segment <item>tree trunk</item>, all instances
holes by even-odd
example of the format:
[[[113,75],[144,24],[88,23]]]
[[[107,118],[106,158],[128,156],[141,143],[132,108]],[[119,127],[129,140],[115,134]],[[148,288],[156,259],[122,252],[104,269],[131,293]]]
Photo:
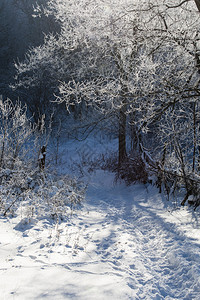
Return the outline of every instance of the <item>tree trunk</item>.
[[[118,163],[120,167],[122,163],[125,159],[127,155],[126,150],[126,118],[127,120],[126,116],[126,112],[127,106],[125,102],[127,100],[123,101],[123,104],[119,112],[119,125],[118,140],[119,144],[118,155]]]
[[[0,162],[0,170],[3,166],[4,155],[5,149],[5,137],[3,137],[2,147],[1,151]]]
[[[197,138],[196,131],[196,102],[194,102],[193,109],[193,157],[192,170],[193,174],[195,170],[196,154]]]

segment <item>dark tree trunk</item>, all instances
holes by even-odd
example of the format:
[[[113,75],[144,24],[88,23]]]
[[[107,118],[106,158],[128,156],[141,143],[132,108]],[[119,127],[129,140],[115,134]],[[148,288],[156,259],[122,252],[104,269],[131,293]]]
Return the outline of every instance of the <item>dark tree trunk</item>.
[[[125,159],[127,155],[126,148],[126,122],[127,120],[126,115],[126,111],[127,107],[126,103],[123,103],[123,105],[120,110],[119,113],[119,125],[118,140],[119,144],[118,157],[118,163],[120,167],[122,163]],[[124,102],[127,100],[123,101]]]
[[[39,167],[41,171],[43,171],[45,167],[46,152],[46,146],[42,146],[40,153],[39,160]]]

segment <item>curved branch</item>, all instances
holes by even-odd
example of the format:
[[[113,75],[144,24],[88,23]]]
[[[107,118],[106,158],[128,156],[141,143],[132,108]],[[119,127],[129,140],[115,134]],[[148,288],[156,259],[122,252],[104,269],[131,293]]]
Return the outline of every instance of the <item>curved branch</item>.
[[[183,0],[183,1],[176,5],[167,5],[166,3],[167,8],[177,8],[183,5],[183,4],[188,2],[190,0]],[[198,2],[200,1],[198,0],[197,0]],[[196,3],[196,0],[195,1]]]

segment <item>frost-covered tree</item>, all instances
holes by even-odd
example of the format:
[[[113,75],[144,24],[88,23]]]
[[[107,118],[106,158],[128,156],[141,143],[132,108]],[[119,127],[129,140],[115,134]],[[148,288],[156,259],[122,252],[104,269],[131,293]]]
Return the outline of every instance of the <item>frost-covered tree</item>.
[[[198,1],[133,1],[100,1],[68,1],[50,0],[46,9],[39,7],[35,10],[37,14],[53,15],[61,27],[61,33],[56,36],[50,35],[46,37],[43,45],[30,51],[25,61],[16,65],[18,84],[34,85],[43,73],[53,78],[54,85],[59,87],[58,102],[64,102],[69,110],[73,107],[80,106],[85,109],[95,112],[95,116],[101,115],[105,118],[114,120],[118,128],[119,152],[119,165],[126,159],[127,153],[127,123],[132,125],[135,146],[140,143],[142,134],[149,131],[156,137],[156,142],[163,151],[170,157],[175,156],[182,177],[187,167],[183,164],[183,160],[191,163],[187,164],[193,172],[197,166],[199,152],[198,139],[198,120],[197,113],[199,89],[199,22]],[[184,131],[184,135],[174,133],[179,132],[180,124],[189,129]],[[193,145],[183,147],[193,133]],[[193,152],[192,161],[188,159],[191,155],[191,147]],[[178,148],[182,151],[180,155]]]
[[[147,117],[140,120],[140,127],[149,130],[153,128],[155,133],[157,126],[157,140],[156,145],[160,147],[160,162],[159,169],[162,174],[160,178],[165,184],[166,189],[169,193],[170,186],[176,186],[175,182],[179,181],[183,184],[187,192],[183,204],[184,204],[190,194],[198,195],[199,187],[199,139],[200,135],[199,126],[199,61],[200,48],[199,39],[199,13],[196,9],[194,1],[178,1],[169,3],[164,2],[163,5],[152,7],[150,11],[154,12],[153,18],[154,22],[160,20],[155,28],[161,34],[153,36],[153,40],[158,42],[152,53],[157,66],[153,71],[149,71],[148,78],[153,78],[154,93],[153,97],[144,95],[147,101],[143,101],[143,116]]]
[[[46,14],[53,14],[57,20],[61,25],[62,30],[60,35],[56,37],[51,35],[46,37],[43,46],[32,50],[28,55],[26,61],[17,65],[19,84],[35,84],[40,76],[42,76],[43,70],[51,76],[56,84],[60,81],[59,89],[60,95],[58,98],[59,102],[65,102],[67,108],[84,103],[84,107],[91,108],[102,115],[106,118],[113,118],[117,121],[119,145],[119,165],[125,158],[127,153],[126,144],[127,113],[130,106],[134,107],[135,97],[138,81],[136,69],[138,65],[144,64],[146,58],[151,64],[151,57],[147,58],[148,41],[145,36],[144,24],[142,15],[136,12],[139,8],[137,0],[133,6],[131,1],[127,2],[119,1],[110,2],[97,0],[89,3],[85,1],[81,1],[77,3],[73,1],[48,1],[48,8],[42,11]],[[132,120],[135,113],[132,108]],[[23,75],[21,82],[20,75]]]

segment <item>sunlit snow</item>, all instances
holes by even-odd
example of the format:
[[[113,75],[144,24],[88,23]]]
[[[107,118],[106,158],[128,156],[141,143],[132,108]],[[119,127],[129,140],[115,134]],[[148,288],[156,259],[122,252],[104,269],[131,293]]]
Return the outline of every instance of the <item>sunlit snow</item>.
[[[200,287],[200,265],[200,248],[199,227],[197,215],[185,208],[175,210],[169,207],[167,201],[159,195],[157,189],[149,185],[142,185],[138,184],[127,187],[122,183],[116,183],[112,174],[98,170],[90,177],[90,183],[83,207],[77,211],[65,222],[55,224],[49,220],[41,219],[31,219],[29,225],[19,217],[11,219],[1,219],[0,234],[0,263],[1,281],[0,285],[1,299],[125,299],[199,299]]]

